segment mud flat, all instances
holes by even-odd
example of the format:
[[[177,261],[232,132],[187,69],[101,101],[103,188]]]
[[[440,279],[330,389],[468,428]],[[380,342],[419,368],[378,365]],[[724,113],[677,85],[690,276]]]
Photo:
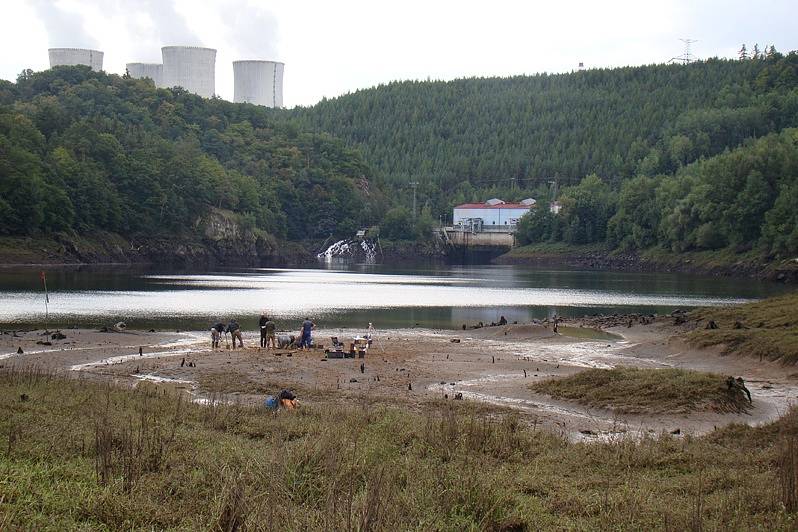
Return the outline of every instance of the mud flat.
[[[694,349],[681,340],[680,330],[665,320],[599,330],[573,320],[555,334],[549,324],[522,324],[461,331],[422,329],[380,330],[365,359],[325,359],[322,348],[308,351],[260,349],[255,333],[244,333],[245,349],[212,349],[205,331],[105,333],[78,329],[60,331],[67,337],[58,341],[38,330],[0,335],[0,365],[8,367],[30,364],[94,380],[110,380],[124,386],[154,385],[185,392],[198,402],[218,401],[259,404],[265,395],[287,388],[294,389],[302,402],[314,403],[363,401],[402,404],[417,410],[433,400],[474,401],[489,410],[515,412],[529,423],[547,427],[575,439],[601,439],[673,432],[699,435],[730,423],[761,424],[779,418],[798,397],[798,379],[781,364],[721,355],[718,349]],[[753,407],[746,413],[697,412],[684,414],[619,414],[609,409],[589,408],[530,391],[530,383],[574,374],[586,368],[612,368],[617,367],[656,368],[682,368],[744,377],[753,396]],[[329,345],[330,335],[346,340],[363,331],[341,329],[316,331],[315,341]]]

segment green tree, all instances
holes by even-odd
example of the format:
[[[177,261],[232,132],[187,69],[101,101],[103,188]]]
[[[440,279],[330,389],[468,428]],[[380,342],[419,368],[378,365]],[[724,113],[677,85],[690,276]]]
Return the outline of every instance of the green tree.
[[[600,242],[605,240],[608,220],[614,215],[616,198],[608,185],[597,175],[593,174],[584,178],[578,185],[563,189],[560,199],[562,206],[563,239],[567,242],[577,244]]]
[[[555,229],[555,216],[550,210],[547,204],[541,204],[539,203],[519,219],[516,230],[516,236],[521,245],[542,242],[556,238]]]
[[[415,238],[416,234],[410,210],[404,207],[394,207],[386,213],[380,225],[380,235],[388,239],[395,240],[410,240]]]
[[[658,179],[641,176],[623,183],[619,194],[617,211],[608,222],[608,229],[607,240],[612,245],[627,249],[642,249],[652,246],[657,242],[659,225],[660,221],[657,195],[656,195]]]
[[[782,188],[772,208],[766,214],[762,234],[762,240],[770,253],[780,257],[795,256],[798,252],[798,202],[798,179],[794,179],[792,183],[785,183]]]

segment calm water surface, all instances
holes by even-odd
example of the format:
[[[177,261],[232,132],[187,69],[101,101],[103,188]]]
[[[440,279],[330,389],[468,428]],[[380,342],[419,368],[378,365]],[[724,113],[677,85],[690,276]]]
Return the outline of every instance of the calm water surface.
[[[280,328],[297,328],[299,319],[309,315],[321,327],[360,327],[371,321],[379,328],[425,327],[460,328],[462,324],[497,321],[502,315],[512,322],[555,315],[576,316],[599,313],[630,312],[663,313],[679,308],[736,303],[783,293],[783,286],[759,281],[674,274],[652,274],[569,271],[511,266],[424,266],[399,268],[386,265],[337,265],[314,269],[244,269],[186,273],[113,268],[80,268],[48,271],[50,326],[97,326],[123,320],[132,328],[204,329],[214,320],[235,317],[246,327],[254,327],[261,310],[275,314]],[[44,298],[36,269],[0,270],[0,324],[6,327],[42,325],[45,315]]]

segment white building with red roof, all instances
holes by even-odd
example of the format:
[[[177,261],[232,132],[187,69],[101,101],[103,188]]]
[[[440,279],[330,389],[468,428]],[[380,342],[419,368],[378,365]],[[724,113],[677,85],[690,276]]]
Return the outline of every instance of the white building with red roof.
[[[482,228],[488,229],[500,226],[508,230],[513,231],[519,219],[536,205],[536,200],[529,198],[517,203],[511,203],[495,198],[482,203],[469,203],[456,206],[453,210],[453,225],[467,227],[478,231]]]

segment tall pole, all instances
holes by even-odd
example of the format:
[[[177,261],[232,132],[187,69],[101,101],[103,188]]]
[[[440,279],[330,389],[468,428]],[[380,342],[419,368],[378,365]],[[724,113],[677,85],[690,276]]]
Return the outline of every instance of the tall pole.
[[[413,189],[413,208],[412,212],[414,221],[416,218],[416,191],[418,184],[418,182],[410,182],[410,185]]]
[[[697,40],[688,38],[683,39],[679,39],[684,43],[684,51],[683,62],[686,64],[691,63],[693,60],[691,52],[691,44],[698,42]]]
[[[45,320],[45,332],[49,332],[49,296],[47,288],[46,279],[46,275],[44,271],[40,271],[40,278],[42,282],[45,293],[45,307],[46,311]]]

